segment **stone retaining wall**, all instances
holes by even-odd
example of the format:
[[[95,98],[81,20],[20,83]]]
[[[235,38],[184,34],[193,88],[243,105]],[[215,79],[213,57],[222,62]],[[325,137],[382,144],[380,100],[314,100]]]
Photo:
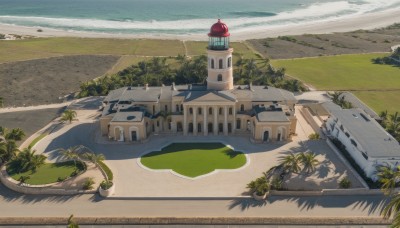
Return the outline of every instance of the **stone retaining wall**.
[[[38,185],[34,185],[22,184],[15,180],[9,176],[6,170],[6,166],[5,165],[1,168],[0,175],[0,182],[8,188],[14,191],[25,194],[38,194],[61,195],[65,195],[88,194],[92,194],[96,193],[96,190],[70,190],[59,188],[57,188],[51,187],[55,184]]]
[[[389,225],[391,221],[376,217],[307,217],[303,218],[295,217],[184,217],[133,217],[129,218],[107,217],[100,218],[90,217],[74,217],[74,221],[81,225],[144,225],[153,224],[166,225],[170,224],[177,225],[246,225],[325,225]],[[0,219],[0,224],[7,225],[66,225],[67,223],[68,217],[31,218],[27,217],[21,218],[10,218],[4,217]]]

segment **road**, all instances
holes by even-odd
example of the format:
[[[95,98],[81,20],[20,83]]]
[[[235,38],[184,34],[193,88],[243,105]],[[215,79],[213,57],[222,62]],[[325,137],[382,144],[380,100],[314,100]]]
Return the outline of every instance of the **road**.
[[[238,200],[133,200],[103,199],[96,195],[64,196],[40,196],[24,195],[13,192],[0,185],[0,217],[61,217],[73,214],[77,217],[283,217],[378,217],[385,200],[382,196],[334,196],[312,197],[271,197],[266,203],[261,203],[250,199]]]

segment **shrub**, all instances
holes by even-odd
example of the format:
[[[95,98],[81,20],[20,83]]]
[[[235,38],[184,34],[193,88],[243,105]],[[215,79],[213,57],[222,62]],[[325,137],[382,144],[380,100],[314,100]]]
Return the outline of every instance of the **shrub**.
[[[106,190],[112,187],[113,185],[113,183],[114,182],[105,180],[101,182],[100,187],[104,190]]]
[[[270,187],[266,178],[264,176],[259,178],[258,177],[255,181],[251,181],[247,186],[251,191],[256,193],[256,194],[260,196],[264,195],[269,191]]]
[[[84,183],[83,185],[83,189],[86,190],[92,190],[93,188],[94,183],[95,183],[93,178],[87,178]]]
[[[43,30],[41,29],[37,29],[37,32],[43,32]]]
[[[345,189],[347,189],[351,187],[351,181],[346,177],[344,177],[339,183],[339,187]]]
[[[66,177],[58,177],[57,182],[62,182],[66,180],[68,178]]]
[[[307,137],[311,140],[319,140],[320,139],[320,135],[317,133],[312,133],[314,134],[311,134]]]
[[[5,35],[4,34],[0,34],[0,39],[5,39]]]
[[[103,170],[106,173],[108,180],[112,181],[113,179],[113,174],[111,170],[104,162],[100,161],[99,160],[98,164]]]

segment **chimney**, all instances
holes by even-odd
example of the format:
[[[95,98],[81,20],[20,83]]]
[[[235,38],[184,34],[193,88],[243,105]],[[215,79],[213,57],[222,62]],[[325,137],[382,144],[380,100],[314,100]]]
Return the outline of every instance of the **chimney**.
[[[149,88],[148,83],[146,83],[145,86],[145,90],[148,90]]]
[[[176,90],[175,82],[173,82],[171,86],[171,90]]]
[[[249,82],[248,88],[250,88],[248,89],[252,91],[252,82]]]

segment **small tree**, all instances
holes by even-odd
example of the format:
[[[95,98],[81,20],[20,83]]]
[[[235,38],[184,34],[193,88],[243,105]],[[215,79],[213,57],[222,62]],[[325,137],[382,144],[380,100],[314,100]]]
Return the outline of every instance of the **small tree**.
[[[260,196],[264,195],[269,191],[270,187],[270,186],[266,178],[263,176],[264,177],[260,177],[255,180],[250,182],[247,186],[251,191],[251,192],[255,192],[256,194]]]
[[[284,168],[284,169],[288,171],[288,172],[297,173],[299,172],[301,168],[300,165],[300,157],[295,155],[296,154],[291,153],[290,154],[282,158],[281,159],[281,164]]]
[[[345,189],[347,189],[351,187],[351,181],[346,177],[344,177],[339,183],[339,187]]]
[[[94,183],[95,183],[93,178],[87,178],[83,184],[83,189],[86,190],[92,190],[93,188]]]
[[[303,152],[299,154],[299,158],[302,165],[303,165],[303,169],[308,173],[314,172],[319,163],[318,159],[316,159],[317,154],[310,152]]]
[[[3,131],[4,131],[4,135],[6,140],[13,140],[18,141],[22,140],[22,139],[25,135],[24,131],[20,128],[15,128],[10,131],[9,130],[5,128]]]
[[[313,133],[311,134],[307,137],[311,140],[319,140],[320,139],[320,135],[317,133]]]
[[[70,124],[73,120],[77,120],[75,119],[77,115],[76,111],[72,110],[65,110],[62,115],[61,118],[61,122],[69,121]]]

